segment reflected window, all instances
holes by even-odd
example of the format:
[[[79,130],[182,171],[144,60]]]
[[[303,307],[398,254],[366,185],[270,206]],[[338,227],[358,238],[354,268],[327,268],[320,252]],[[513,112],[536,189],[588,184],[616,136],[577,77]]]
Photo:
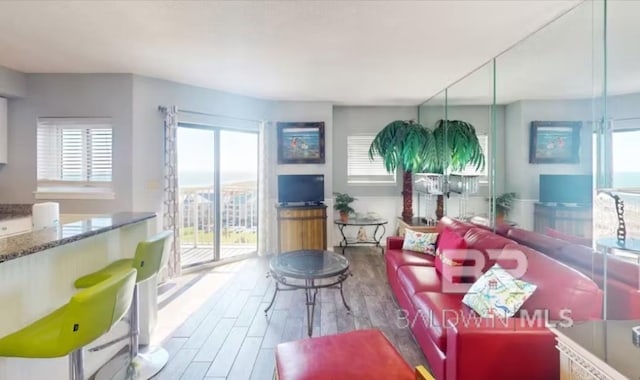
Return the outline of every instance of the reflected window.
[[[637,157],[637,150],[640,145],[640,120],[638,120],[638,126],[634,129],[624,129],[614,130],[612,137],[612,178],[614,187],[636,187],[640,186],[640,165],[635,157]]]

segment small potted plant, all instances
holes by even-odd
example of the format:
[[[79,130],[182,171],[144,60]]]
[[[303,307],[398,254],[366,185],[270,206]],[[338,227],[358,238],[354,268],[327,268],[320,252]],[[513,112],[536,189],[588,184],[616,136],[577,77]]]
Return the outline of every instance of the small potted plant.
[[[498,226],[504,223],[505,218],[513,208],[514,202],[516,198],[516,193],[512,192],[508,192],[496,197],[496,225]]]
[[[340,219],[344,222],[348,222],[349,214],[353,214],[355,211],[350,205],[355,199],[355,198],[346,193],[334,192],[335,198],[334,209],[340,212]]]

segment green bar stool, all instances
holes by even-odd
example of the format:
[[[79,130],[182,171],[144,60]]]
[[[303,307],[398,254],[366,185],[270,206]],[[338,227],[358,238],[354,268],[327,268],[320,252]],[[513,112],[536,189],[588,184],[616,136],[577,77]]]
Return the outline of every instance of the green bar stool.
[[[28,358],[53,358],[69,355],[70,373],[70,380],[84,380],[83,357],[83,347],[100,337],[105,333],[125,315],[132,301],[136,277],[136,269],[130,268],[124,271],[114,272],[109,279],[82,290],[73,295],[68,303],[41,319],[18,331],[0,339],[0,356]]]
[[[139,300],[138,285],[144,281],[148,280],[159,273],[161,269],[167,265],[168,259],[165,248],[165,243],[173,234],[169,231],[164,231],[143,242],[138,243],[134,258],[118,260],[101,270],[77,279],[75,283],[76,288],[85,288],[104,281],[120,271],[132,268],[137,269],[137,277],[130,310],[130,331],[126,336],[92,349],[99,350],[124,339],[129,339],[128,378],[143,379],[148,379],[160,371],[168,361],[169,356],[167,351],[162,348],[157,348],[150,352],[143,354],[139,352]]]

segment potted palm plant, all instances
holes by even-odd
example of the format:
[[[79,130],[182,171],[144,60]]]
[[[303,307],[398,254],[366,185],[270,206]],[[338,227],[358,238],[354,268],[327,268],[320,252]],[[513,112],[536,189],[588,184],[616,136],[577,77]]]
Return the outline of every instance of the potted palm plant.
[[[496,197],[495,202],[496,221],[496,225],[498,226],[504,223],[505,218],[513,208],[514,202],[516,198],[516,192],[508,192]]]
[[[377,134],[372,143],[369,150],[369,157],[380,156],[387,172],[392,173],[399,169],[403,171],[403,185],[402,189],[403,201],[402,218],[409,223],[413,217],[412,204],[412,172],[420,171],[424,166],[424,160],[430,153],[434,153],[432,149],[433,145],[433,134],[425,127],[413,121],[396,120],[390,123]]]
[[[347,222],[349,218],[349,215],[354,213],[355,211],[350,205],[356,198],[353,197],[346,193],[333,192],[335,196],[334,209],[340,212],[340,218],[343,222]]]
[[[403,209],[402,216],[404,220],[410,222],[413,216],[412,205],[412,172],[426,172],[444,174],[450,171],[457,171],[465,169],[468,165],[472,165],[479,170],[485,167],[485,159],[475,129],[470,123],[461,120],[437,121],[433,130],[424,127],[412,121],[402,121],[398,120],[389,124],[378,133],[371,145],[369,152],[370,159],[377,155],[381,157],[387,171],[392,172],[399,168],[403,171]],[[444,195],[439,195],[437,201],[436,216],[439,220],[443,215]]]
[[[465,169],[470,165],[477,170],[484,170],[485,158],[479,141],[474,126],[467,122],[460,120],[441,120],[436,122],[433,132],[435,146],[431,149],[435,150],[425,159],[424,171],[432,173],[445,174],[452,172],[461,171]],[[444,215],[444,195],[437,195],[436,216],[438,220]]]

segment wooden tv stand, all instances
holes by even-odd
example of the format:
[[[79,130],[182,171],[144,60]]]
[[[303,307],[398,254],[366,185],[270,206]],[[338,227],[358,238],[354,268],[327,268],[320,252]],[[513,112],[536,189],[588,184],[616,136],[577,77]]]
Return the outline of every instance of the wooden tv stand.
[[[534,206],[534,231],[545,235],[547,227],[561,232],[567,234],[580,237],[592,238],[593,209],[591,205],[583,205],[569,206],[561,204],[550,204],[537,202]]]
[[[327,220],[326,205],[322,204],[321,205],[303,206],[287,206],[277,205],[278,237],[278,253],[304,249],[309,249],[326,250],[327,246]]]

